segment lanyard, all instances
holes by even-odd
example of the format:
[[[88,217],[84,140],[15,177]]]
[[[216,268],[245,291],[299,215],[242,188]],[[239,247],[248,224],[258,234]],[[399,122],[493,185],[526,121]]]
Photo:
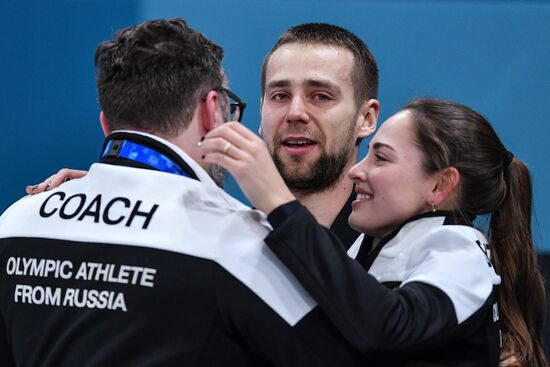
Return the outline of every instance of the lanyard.
[[[139,162],[154,168],[160,171],[176,174],[182,176],[189,177],[189,174],[176,163],[165,155],[149,147],[124,139],[114,139],[108,141],[104,150],[101,156],[102,159],[114,157],[119,158],[123,158]]]

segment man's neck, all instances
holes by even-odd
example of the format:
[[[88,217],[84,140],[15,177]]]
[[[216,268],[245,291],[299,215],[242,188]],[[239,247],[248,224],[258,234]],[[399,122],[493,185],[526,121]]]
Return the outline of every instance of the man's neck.
[[[300,192],[292,191],[296,198],[312,213],[319,223],[330,229],[330,227],[353,191],[353,182],[347,177],[347,170],[345,170],[336,183],[328,189],[317,192],[305,194]]]

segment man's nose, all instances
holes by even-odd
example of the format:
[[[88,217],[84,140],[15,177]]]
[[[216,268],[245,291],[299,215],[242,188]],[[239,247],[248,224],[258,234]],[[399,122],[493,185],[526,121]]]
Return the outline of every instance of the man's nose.
[[[309,116],[306,104],[303,97],[294,96],[291,101],[289,105],[289,109],[287,113],[287,123],[297,122],[306,124],[309,123]]]

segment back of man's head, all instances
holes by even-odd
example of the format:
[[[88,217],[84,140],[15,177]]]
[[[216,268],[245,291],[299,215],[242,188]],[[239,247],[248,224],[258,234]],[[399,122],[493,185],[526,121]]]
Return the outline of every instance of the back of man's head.
[[[293,43],[299,43],[324,46],[339,47],[347,50],[351,52],[354,58],[354,66],[352,72],[352,79],[354,84],[355,94],[355,100],[358,105],[369,99],[376,99],[378,91],[378,68],[374,57],[364,42],[353,33],[341,27],[324,23],[307,23],[292,27],[280,36],[276,44],[270,51],[264,60],[262,67],[262,96],[265,90],[266,74],[267,65],[271,56],[277,49],[286,44]]]
[[[190,27],[182,19],[176,18],[171,20],[154,20],[121,30],[114,40],[104,42],[98,46],[95,55],[99,100],[110,130],[129,129],[143,131],[171,137],[179,134],[192,120],[195,107],[208,91],[222,85],[223,77],[220,64],[223,57],[223,49]]]

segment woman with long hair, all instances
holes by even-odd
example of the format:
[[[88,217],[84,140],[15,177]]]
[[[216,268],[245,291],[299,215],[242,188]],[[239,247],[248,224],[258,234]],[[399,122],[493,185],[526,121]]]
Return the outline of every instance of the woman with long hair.
[[[265,240],[274,253],[289,267],[344,336],[361,351],[373,365],[426,366],[438,365],[485,366],[512,365],[540,367],[549,366],[543,351],[541,332],[545,314],[545,293],[531,234],[532,188],[528,168],[504,146],[487,120],[470,108],[454,102],[437,99],[419,99],[410,103],[384,123],[370,143],[367,156],[350,170],[349,177],[354,181],[357,195],[349,221],[354,228],[364,233],[349,251],[358,258],[351,259],[330,231],[317,223],[313,216],[295,200],[275,168],[262,141],[242,125],[230,123],[209,133],[201,144],[207,162],[220,164],[231,172],[252,204],[267,215],[274,230]],[[489,217],[489,227],[485,234],[473,227],[474,218],[484,215]]]

